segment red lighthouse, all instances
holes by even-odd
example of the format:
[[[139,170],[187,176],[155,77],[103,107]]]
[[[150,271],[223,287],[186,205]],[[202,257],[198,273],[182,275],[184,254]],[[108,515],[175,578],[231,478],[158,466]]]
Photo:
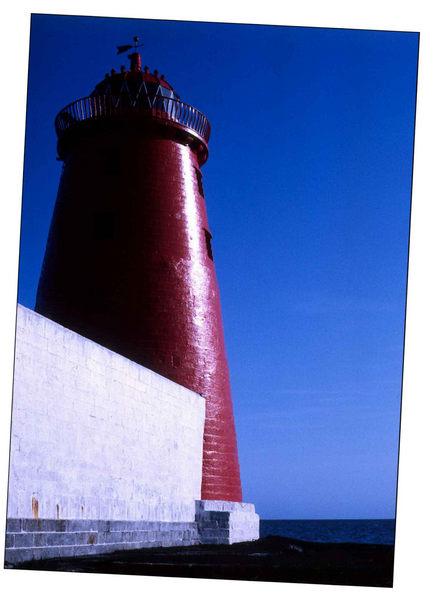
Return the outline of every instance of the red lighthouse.
[[[95,87],[90,96],[76,101],[64,108],[56,118],[59,157],[64,164],[37,294],[36,311],[202,395],[206,398],[202,490],[202,499],[241,502],[242,498],[228,369],[225,351],[220,303],[200,169],[208,157],[209,122],[199,111],[181,101],[163,75],[141,67],[141,58],[135,47],[129,70],[114,71]]]

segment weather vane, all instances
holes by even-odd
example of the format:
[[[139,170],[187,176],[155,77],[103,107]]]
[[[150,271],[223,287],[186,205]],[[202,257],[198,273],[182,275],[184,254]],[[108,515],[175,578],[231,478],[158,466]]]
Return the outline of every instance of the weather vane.
[[[118,55],[127,51],[133,48],[136,50],[140,47],[144,45],[142,44],[138,45],[139,40],[139,36],[135,36],[132,40],[136,43],[133,45],[127,45],[117,46],[117,53]]]

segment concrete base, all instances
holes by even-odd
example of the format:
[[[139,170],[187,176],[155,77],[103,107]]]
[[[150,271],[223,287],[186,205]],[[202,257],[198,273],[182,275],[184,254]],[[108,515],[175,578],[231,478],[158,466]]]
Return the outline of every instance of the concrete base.
[[[138,521],[76,519],[25,519],[7,518],[5,558],[6,565],[12,565],[32,560],[110,553],[119,550],[128,550],[155,547],[185,546],[200,544],[229,544],[259,539],[259,516],[255,513],[254,504],[207,500],[196,502],[196,522]]]
[[[251,541],[259,539],[259,517],[255,512],[254,504],[222,501],[206,500],[196,501],[196,521],[198,525],[199,538],[202,544],[230,544],[240,542]]]
[[[33,560],[62,557],[69,557],[109,553],[119,550],[128,550],[164,546],[185,546],[199,543],[197,523],[175,522],[115,521],[80,519],[7,519],[6,536],[5,563],[11,565]]]

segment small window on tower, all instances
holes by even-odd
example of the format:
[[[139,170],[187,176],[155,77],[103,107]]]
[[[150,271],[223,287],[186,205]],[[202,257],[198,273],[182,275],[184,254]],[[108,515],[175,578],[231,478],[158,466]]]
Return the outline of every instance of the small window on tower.
[[[213,256],[211,242],[212,236],[210,232],[204,228],[203,228],[205,235],[206,247],[208,256],[213,262]]]
[[[101,213],[97,213],[92,215],[92,233],[95,240],[101,241],[109,239],[113,237],[115,233],[116,227],[116,220],[115,213],[111,212],[103,212]]]
[[[201,172],[197,169],[195,169],[197,178],[198,189],[202,197],[203,196],[204,198],[204,192],[202,182],[202,176]]]

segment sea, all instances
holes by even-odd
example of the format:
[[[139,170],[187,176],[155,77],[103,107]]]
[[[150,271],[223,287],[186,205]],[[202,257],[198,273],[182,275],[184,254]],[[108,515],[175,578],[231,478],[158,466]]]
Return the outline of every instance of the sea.
[[[260,520],[260,537],[265,537],[269,535],[275,535],[305,541],[332,543],[340,543],[344,542],[393,545],[395,533],[395,519],[364,520],[354,519],[349,520],[337,519],[335,520]]]

